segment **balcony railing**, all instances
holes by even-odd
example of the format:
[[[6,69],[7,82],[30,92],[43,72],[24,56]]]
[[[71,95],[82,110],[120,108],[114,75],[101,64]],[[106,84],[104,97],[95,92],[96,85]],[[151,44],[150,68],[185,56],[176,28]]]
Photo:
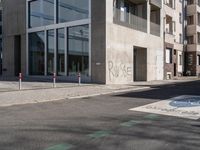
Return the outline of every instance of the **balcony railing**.
[[[114,13],[115,13],[114,16],[114,22],[120,25],[121,25],[132,28],[136,30],[142,31],[143,32],[147,32],[147,20],[141,17],[134,15],[130,13],[128,13],[122,10],[115,8]]]
[[[157,6],[157,7],[161,8],[162,6],[162,1],[160,0],[150,0],[150,3]]]
[[[150,33],[157,36],[160,36],[160,25],[152,22],[150,24]]]

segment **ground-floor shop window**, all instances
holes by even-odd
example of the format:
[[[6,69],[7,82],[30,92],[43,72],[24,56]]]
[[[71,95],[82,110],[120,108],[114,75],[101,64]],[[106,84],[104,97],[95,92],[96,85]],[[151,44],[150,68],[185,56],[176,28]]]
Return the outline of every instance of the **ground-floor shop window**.
[[[80,73],[85,76],[89,76],[89,25],[77,25],[79,26],[66,27],[53,29],[40,32],[29,33],[29,75],[53,75],[53,73],[57,73],[57,75],[62,76],[68,75],[69,76],[77,76],[77,73],[81,72]]]
[[[78,73],[76,72],[80,72],[83,75],[89,76],[89,38],[88,25],[83,25],[85,26],[78,26],[69,28],[68,33],[68,75],[74,75]]]
[[[44,75],[45,61],[45,43],[44,32],[36,32],[34,33],[30,33],[29,36],[29,71],[30,75]]]
[[[59,29],[57,31],[57,51],[58,49],[57,54],[58,52],[57,57],[57,69],[58,75],[63,76],[61,75],[65,75],[65,59],[66,61],[65,54],[65,29],[63,28]]]
[[[55,48],[54,43],[54,37],[55,33],[54,35],[54,30],[49,30],[47,33],[47,71],[48,75],[53,75],[54,71],[54,56],[55,58],[54,50],[54,46]]]

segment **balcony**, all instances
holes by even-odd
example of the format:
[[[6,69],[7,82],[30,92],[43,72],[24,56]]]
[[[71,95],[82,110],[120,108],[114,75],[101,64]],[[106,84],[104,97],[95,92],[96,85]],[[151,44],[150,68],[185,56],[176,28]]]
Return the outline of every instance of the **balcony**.
[[[160,25],[152,22],[150,24],[150,33],[157,36],[160,36]]]
[[[153,4],[150,4],[150,11],[151,9],[150,14],[150,34],[157,35],[155,36],[160,36],[160,23],[161,25],[160,15],[161,11],[160,8]]]
[[[192,5],[187,5],[187,15],[192,15],[196,14],[196,13],[198,10],[198,6],[195,4],[190,4]]]
[[[174,44],[175,35],[166,33],[165,36],[165,42],[168,43]]]
[[[188,44],[187,47],[187,51],[190,52],[198,51],[198,50],[200,47],[200,45],[196,44]]]
[[[152,4],[160,8],[162,7],[162,1],[160,0],[150,0],[150,4]]]
[[[187,28],[187,33],[186,31],[187,35],[193,35],[197,33],[198,32],[200,32],[200,26],[198,25],[192,24],[194,25],[188,25]]]
[[[130,13],[125,12],[121,7],[121,9],[115,8],[114,21],[117,24],[122,25],[127,27],[132,28],[136,30],[138,30],[143,32],[147,32],[147,19],[134,15]]]

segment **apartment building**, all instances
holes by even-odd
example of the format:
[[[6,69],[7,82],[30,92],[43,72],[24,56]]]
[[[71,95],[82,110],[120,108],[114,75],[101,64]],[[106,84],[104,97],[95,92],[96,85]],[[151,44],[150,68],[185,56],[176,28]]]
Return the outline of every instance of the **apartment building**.
[[[198,0],[188,0],[187,5],[187,49],[186,53],[187,57],[186,62],[186,69],[188,74],[191,75],[200,75],[200,1]]]
[[[182,76],[184,72],[185,48],[184,44],[185,40],[185,29],[186,25],[185,18],[185,0],[165,0],[164,3],[164,29],[165,27],[164,38],[165,43],[164,46],[164,58],[165,56],[164,63],[164,78],[167,79],[173,79],[173,78],[178,76]]]
[[[2,75],[2,1],[0,0],[0,75]]]
[[[20,71],[28,77],[51,78],[53,73],[57,74],[58,78],[69,80],[76,80],[77,73],[80,72],[84,81],[108,84],[112,84],[129,83],[135,81],[163,80],[164,59],[163,22],[163,2],[159,0],[68,0],[4,0],[3,6],[3,76],[17,76]]]

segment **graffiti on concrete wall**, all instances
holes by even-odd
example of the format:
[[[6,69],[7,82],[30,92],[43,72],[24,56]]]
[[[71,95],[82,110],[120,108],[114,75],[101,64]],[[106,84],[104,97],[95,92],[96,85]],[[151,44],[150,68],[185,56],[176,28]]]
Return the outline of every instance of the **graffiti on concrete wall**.
[[[110,81],[112,81],[115,79],[120,78],[124,79],[122,78],[127,78],[132,77],[132,67],[131,67],[128,65],[124,63],[114,64],[114,62],[112,61],[108,61],[109,78]]]

